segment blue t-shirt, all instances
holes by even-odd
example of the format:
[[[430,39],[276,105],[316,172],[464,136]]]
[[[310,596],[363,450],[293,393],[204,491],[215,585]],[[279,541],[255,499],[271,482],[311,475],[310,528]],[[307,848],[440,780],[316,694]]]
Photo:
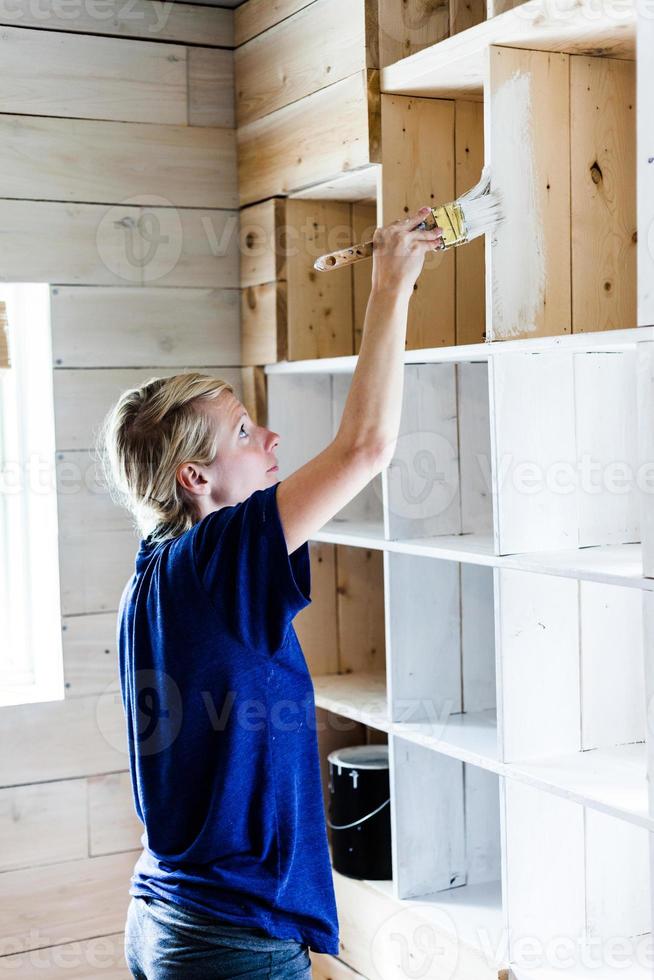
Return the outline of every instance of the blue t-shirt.
[[[255,492],[244,502],[212,512],[177,538],[158,544],[141,540],[133,574],[121,596],[117,629],[122,697],[126,715],[133,797],[137,814],[144,825],[143,848],[130,883],[129,895],[158,897],[233,924],[260,929],[267,935],[300,941],[317,952],[339,953],[338,923],[322,796],[313,683],[291,619],[311,602],[309,546],[306,542],[289,556],[277,507],[276,485]]]

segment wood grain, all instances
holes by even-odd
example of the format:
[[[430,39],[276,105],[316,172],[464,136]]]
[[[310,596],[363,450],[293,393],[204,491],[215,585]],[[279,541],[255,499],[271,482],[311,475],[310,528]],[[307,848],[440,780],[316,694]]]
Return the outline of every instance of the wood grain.
[[[455,180],[454,135],[454,103],[446,100],[420,99],[383,95],[382,100],[382,125],[384,136],[382,148],[382,183],[380,223],[385,224],[403,217],[425,205],[434,206],[454,199]],[[415,287],[409,310],[406,347],[410,349],[455,344],[455,262],[453,249],[439,254],[430,253],[426,256],[423,269]]]
[[[634,62],[605,58],[585,58],[574,56],[570,60],[571,206],[572,245],[572,331],[579,332],[634,327],[637,323],[636,248],[636,123],[635,117],[636,85]]]
[[[379,161],[378,71],[358,71],[345,79],[238,129],[239,180],[241,205],[246,205],[332,178],[344,172]],[[337,129],[340,138],[335,141],[332,136]]]

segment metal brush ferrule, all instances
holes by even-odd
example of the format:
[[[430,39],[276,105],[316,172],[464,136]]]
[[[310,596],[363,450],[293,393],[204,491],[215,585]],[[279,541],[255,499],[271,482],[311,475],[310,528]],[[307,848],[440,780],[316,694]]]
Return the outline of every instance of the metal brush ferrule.
[[[423,230],[430,230],[437,226],[443,229],[442,248],[446,249],[467,242],[467,228],[462,208],[458,201],[454,201],[430,209],[430,214],[416,228]]]

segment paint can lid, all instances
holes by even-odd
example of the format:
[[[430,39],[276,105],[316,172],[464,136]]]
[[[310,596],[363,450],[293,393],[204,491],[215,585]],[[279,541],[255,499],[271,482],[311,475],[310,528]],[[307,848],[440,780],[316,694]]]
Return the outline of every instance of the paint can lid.
[[[333,750],[328,755],[328,761],[334,765],[359,769],[387,769],[389,765],[388,756],[388,744],[371,744],[367,745],[352,746]]]

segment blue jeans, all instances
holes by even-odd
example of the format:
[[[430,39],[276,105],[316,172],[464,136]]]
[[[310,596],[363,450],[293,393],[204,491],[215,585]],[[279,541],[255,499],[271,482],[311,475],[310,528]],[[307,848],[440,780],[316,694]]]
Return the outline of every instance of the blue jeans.
[[[138,980],[184,980],[194,978],[214,980],[311,980],[311,964],[308,947],[297,941],[265,936],[262,930],[220,922],[159,899],[131,896],[125,930],[125,957],[132,976]]]

